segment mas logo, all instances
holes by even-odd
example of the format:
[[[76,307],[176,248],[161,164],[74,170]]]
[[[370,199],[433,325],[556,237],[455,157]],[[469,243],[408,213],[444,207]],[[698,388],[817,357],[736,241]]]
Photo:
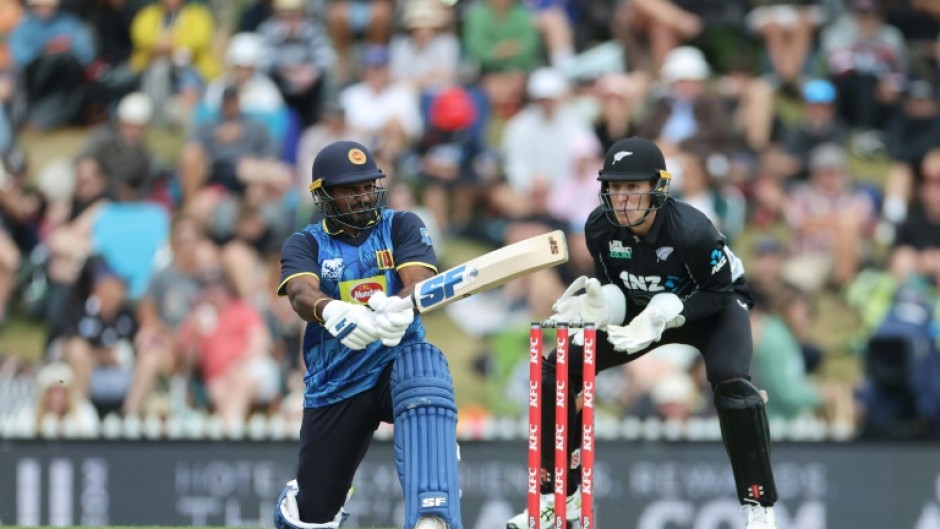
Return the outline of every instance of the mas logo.
[[[611,258],[624,259],[632,259],[632,247],[624,247],[622,241],[617,240],[613,240],[609,242],[609,249]]]
[[[337,280],[341,277],[344,266],[343,259],[341,258],[325,259],[321,264],[321,272],[323,278]]]

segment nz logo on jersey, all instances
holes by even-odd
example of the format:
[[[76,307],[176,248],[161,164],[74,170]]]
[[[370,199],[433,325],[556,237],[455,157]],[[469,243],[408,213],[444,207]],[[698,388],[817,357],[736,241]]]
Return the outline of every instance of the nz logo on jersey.
[[[727,257],[724,252],[720,249],[716,249],[711,252],[710,256],[711,274],[714,275],[724,267],[727,263]]]
[[[327,279],[340,280],[344,266],[343,259],[341,258],[325,259],[321,264],[322,276]]]
[[[609,246],[610,256],[617,259],[632,259],[632,247],[624,247],[622,241],[617,240],[613,240],[609,242]]]
[[[620,274],[620,278],[628,289],[633,290],[638,290],[646,292],[660,292],[666,290],[667,287],[662,284],[662,277],[649,275],[645,276],[637,276],[625,271]]]

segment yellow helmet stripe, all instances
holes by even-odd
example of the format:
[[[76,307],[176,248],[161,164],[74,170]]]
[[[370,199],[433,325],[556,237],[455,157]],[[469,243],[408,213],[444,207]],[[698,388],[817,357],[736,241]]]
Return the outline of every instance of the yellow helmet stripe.
[[[316,190],[322,187],[322,178],[319,178],[315,180],[309,185],[309,189],[311,192]]]

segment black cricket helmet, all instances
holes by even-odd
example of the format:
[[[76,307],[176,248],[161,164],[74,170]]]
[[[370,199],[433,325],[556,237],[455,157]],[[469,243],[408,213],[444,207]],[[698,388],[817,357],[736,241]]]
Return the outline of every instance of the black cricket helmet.
[[[316,155],[312,168],[312,182],[309,187],[315,201],[324,217],[340,224],[359,229],[372,225],[379,220],[387,202],[386,188],[376,185],[378,180],[385,178],[385,174],[378,167],[373,156],[367,147],[357,142],[344,140],[335,142],[326,146]],[[337,198],[330,192],[333,187],[372,181],[372,189],[368,192]],[[348,207],[341,209],[338,200],[343,201]]]
[[[641,219],[631,224],[631,226],[641,224],[651,212],[660,208],[665,204],[672,176],[666,169],[665,159],[659,147],[652,141],[638,137],[630,137],[618,141],[609,148],[605,156],[604,164],[597,179],[602,183],[600,197],[608,219],[617,226],[622,225],[617,221],[609,190],[609,181],[652,181],[651,191],[647,193],[631,193],[634,194],[648,194],[650,198],[650,207],[637,210],[646,212]]]

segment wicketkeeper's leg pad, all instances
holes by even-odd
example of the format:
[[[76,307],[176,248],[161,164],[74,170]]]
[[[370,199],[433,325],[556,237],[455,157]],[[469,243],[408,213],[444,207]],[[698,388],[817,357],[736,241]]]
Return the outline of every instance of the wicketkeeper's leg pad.
[[[394,416],[394,443],[397,467],[405,498],[405,528],[413,528],[422,515],[438,516],[446,521],[450,529],[462,529],[457,462],[458,458],[456,436],[457,410],[452,379],[446,359],[439,349],[427,343],[403,345],[395,362],[391,377],[391,388]]]
[[[278,498],[274,513],[274,524],[277,529],[338,529],[342,523],[348,516],[345,507],[341,507],[339,511],[334,518],[328,522],[322,523],[306,523],[300,520],[296,498],[299,490],[296,480],[290,480]],[[352,495],[352,489],[350,489],[347,499]]]
[[[743,502],[747,501],[758,502],[764,505],[772,505],[778,500],[770,460],[770,433],[763,398],[755,386],[744,378],[735,378],[718,383],[715,387],[714,400],[719,419],[722,435],[731,463],[739,499]]]

